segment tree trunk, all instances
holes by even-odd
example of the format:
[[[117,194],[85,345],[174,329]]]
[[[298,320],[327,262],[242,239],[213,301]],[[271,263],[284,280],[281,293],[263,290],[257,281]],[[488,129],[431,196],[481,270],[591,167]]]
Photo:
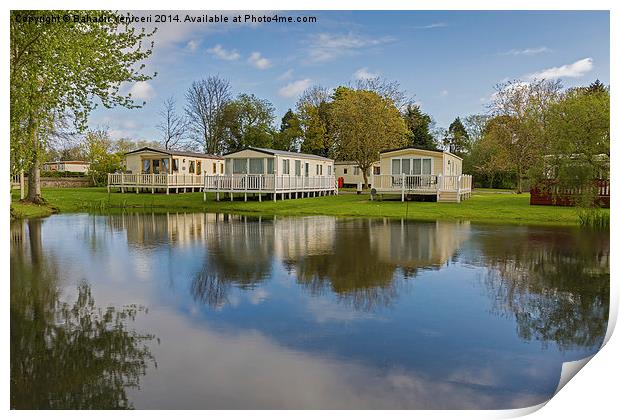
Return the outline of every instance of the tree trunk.
[[[523,177],[521,173],[518,173],[517,188],[517,194],[521,194],[523,192],[522,189],[522,181]]]
[[[367,170],[363,170],[362,173],[364,182],[363,187],[365,189],[369,188],[368,187],[368,183]],[[360,169],[361,171],[361,168]]]
[[[46,201],[41,196],[40,168],[39,155],[39,142],[37,124],[32,123],[31,133],[32,137],[32,148],[33,156],[29,170],[28,183],[28,196],[27,200],[36,204],[42,204]]]

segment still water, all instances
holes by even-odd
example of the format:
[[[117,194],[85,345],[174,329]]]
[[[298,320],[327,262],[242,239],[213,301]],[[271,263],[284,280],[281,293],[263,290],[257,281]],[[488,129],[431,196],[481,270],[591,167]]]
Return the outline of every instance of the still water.
[[[16,408],[327,408],[517,408],[537,404],[549,398],[558,384],[562,363],[591,355],[599,349],[606,331],[609,305],[609,234],[567,229],[476,225],[463,222],[423,223],[376,219],[341,219],[328,217],[256,218],[218,214],[174,214],[60,215],[11,225],[11,407]]]

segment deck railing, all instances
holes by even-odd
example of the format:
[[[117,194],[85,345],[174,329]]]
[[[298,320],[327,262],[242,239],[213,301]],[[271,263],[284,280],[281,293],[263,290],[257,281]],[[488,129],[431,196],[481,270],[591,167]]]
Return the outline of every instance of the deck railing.
[[[204,179],[204,187],[206,191],[237,192],[290,192],[312,190],[336,190],[336,181],[334,176],[324,176],[308,177],[281,175],[281,176],[257,174],[233,174],[231,175],[207,175]]]
[[[336,181],[334,176],[312,176],[308,177],[283,175],[281,176],[256,174],[209,175],[157,174],[135,174],[115,173],[108,175],[108,187],[115,187],[163,189],[176,188],[202,188],[207,191],[238,192],[290,192],[301,191],[336,190]]]
[[[401,175],[372,175],[371,182],[372,187],[378,191],[402,191],[410,193],[413,192],[471,192],[472,183],[472,179],[471,175]]]
[[[185,174],[136,174],[114,173],[108,175],[108,186],[136,187],[142,187],[146,188],[151,187],[158,188],[173,187],[200,187],[204,185],[203,175]]]

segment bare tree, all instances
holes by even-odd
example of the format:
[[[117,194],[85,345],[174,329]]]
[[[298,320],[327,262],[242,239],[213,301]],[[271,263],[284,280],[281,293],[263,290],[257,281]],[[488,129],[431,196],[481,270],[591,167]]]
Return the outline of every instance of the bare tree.
[[[166,150],[174,149],[176,147],[183,141],[187,133],[188,127],[188,122],[185,116],[176,112],[176,103],[174,97],[170,97],[164,101],[162,109],[159,113],[161,120],[157,127],[161,134],[162,140],[162,144]]]
[[[365,90],[377,93],[379,95],[384,98],[391,100],[394,104],[401,112],[405,110],[408,105],[413,103],[413,98],[407,96],[407,93],[403,90],[397,81],[391,81],[381,77],[373,77],[375,78],[362,79],[358,80],[351,87],[357,90]]]
[[[225,106],[230,101],[230,83],[226,80],[216,75],[197,81],[193,82],[186,95],[187,105],[185,109],[188,121],[191,136],[193,140],[201,145],[205,153],[216,154],[222,150],[222,142],[224,135],[223,113]]]

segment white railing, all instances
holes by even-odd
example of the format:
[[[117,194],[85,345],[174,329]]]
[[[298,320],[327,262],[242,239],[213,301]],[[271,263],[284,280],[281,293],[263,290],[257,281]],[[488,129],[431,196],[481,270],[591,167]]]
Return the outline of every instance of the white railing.
[[[448,176],[442,175],[372,175],[371,182],[372,187],[379,191],[429,192],[438,191],[471,192],[472,180],[471,175],[452,175]]]
[[[116,173],[112,174],[108,174],[108,186],[133,187],[152,187],[156,188],[169,187],[202,187],[204,183],[203,179],[203,175],[185,174],[133,174]]]
[[[204,178],[204,187],[206,191],[237,192],[291,192],[311,190],[327,190],[331,191],[336,189],[336,181],[334,176],[326,176],[306,177],[281,175],[281,176],[257,174],[234,174],[230,175],[206,175]]]

